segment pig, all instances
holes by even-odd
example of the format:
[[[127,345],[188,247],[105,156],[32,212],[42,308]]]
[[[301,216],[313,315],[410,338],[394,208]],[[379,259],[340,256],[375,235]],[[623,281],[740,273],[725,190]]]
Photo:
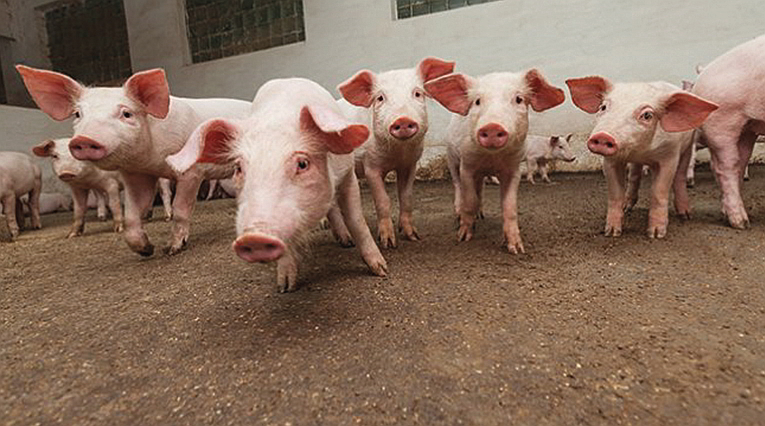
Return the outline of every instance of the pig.
[[[416,165],[423,152],[425,134],[428,130],[428,121],[424,83],[438,77],[453,72],[454,63],[430,57],[422,60],[416,68],[394,70],[376,74],[367,70],[360,71],[337,87],[344,99],[341,103],[344,112],[354,120],[367,124],[372,130],[369,140],[356,152],[356,173],[359,178],[364,177],[371,190],[376,210],[378,239],[383,248],[394,248],[398,245],[392,219],[390,199],[385,189],[384,179],[391,170],[396,172],[399,207],[398,229],[408,241],[419,241],[420,237],[413,223],[413,185],[415,178]],[[334,232],[343,245],[351,245],[350,237],[338,213],[334,209],[328,217]]]
[[[157,188],[159,192],[162,201],[165,221],[171,221],[173,213],[172,212],[172,201],[173,197],[172,186],[172,180],[165,178],[159,178],[157,184]]]
[[[521,178],[520,165],[526,150],[525,143],[528,131],[528,107],[541,112],[561,104],[566,99],[562,89],[552,86],[536,68],[522,73],[503,72],[493,73],[474,78],[463,74],[450,74],[431,81],[425,84],[426,91],[447,109],[454,113],[446,131],[450,138],[447,148],[447,159],[455,191],[455,210],[459,217],[458,241],[468,241],[472,239],[476,217],[481,215],[481,201],[484,177],[492,174],[499,178],[503,219],[503,231],[507,249],[514,254],[525,252],[518,224],[517,201],[518,188]]]
[[[674,186],[676,212],[682,218],[690,218],[690,207],[685,181],[685,174],[690,157],[693,129],[701,125],[713,111],[717,109],[717,105],[683,90],[667,82],[612,83],[601,75],[566,80],[574,105],[586,112],[596,115],[596,122],[587,143],[590,151],[604,157],[603,166],[608,188],[608,205],[605,229],[605,236],[621,236],[624,211],[630,208],[627,199],[632,197],[625,189],[625,173],[629,165],[631,179],[639,179],[643,165],[648,165],[653,175],[652,194],[647,233],[650,238],[664,238],[667,234],[669,193]],[[633,183],[629,193],[636,197],[638,181]]]
[[[179,151],[195,128],[205,120],[215,117],[245,118],[250,110],[250,102],[232,99],[192,99],[170,96],[169,87],[163,69],[154,69],[135,73],[120,87],[93,88],[84,86],[64,74],[17,65],[26,87],[41,110],[57,121],[73,117],[74,136],[68,144],[75,159],[92,162],[97,168],[120,171],[125,190],[124,239],[133,251],[143,256],[151,256],[155,250],[143,228],[141,219],[150,209],[155,197],[158,178],[174,179],[177,183],[172,211],[173,225],[170,244],[167,251],[170,255],[180,252],[188,242],[190,220],[199,187],[203,178],[223,178],[231,176],[234,167],[211,165],[194,166],[181,176],[163,161],[169,155]]]
[[[387,276],[387,265],[366,224],[361,207],[359,186],[354,170],[353,150],[366,141],[370,131],[365,125],[352,122],[344,116],[330,93],[309,79],[291,78],[271,80],[259,89],[254,99],[250,117],[244,120],[214,119],[205,122],[198,128],[179,152],[166,158],[167,163],[180,174],[198,162],[232,163],[235,171],[233,178],[237,191],[236,239],[232,246],[238,256],[248,262],[277,262],[277,288],[281,293],[297,289],[298,258],[307,237],[333,205],[337,206],[369,269],[378,276]]]
[[[535,173],[538,169],[543,181],[547,183],[551,183],[548,173],[548,164],[557,160],[561,160],[567,162],[573,162],[576,158],[571,151],[570,144],[570,140],[573,135],[569,134],[564,137],[556,135],[549,136],[528,135],[526,142],[527,148],[525,157],[527,165],[527,179],[531,184],[535,184],[534,177]]]
[[[11,236],[11,240],[15,240],[19,235],[20,229],[24,228],[24,217],[21,196],[27,194],[32,226],[35,230],[41,228],[39,205],[39,200],[42,184],[40,168],[35,164],[30,157],[23,153],[6,151],[0,153],[0,200]]]
[[[713,112],[700,128],[700,142],[709,148],[711,157],[710,164],[722,192],[723,213],[731,227],[739,229],[748,228],[750,223],[740,192],[740,185],[758,135],[765,135],[765,35],[739,45],[723,54],[703,68],[692,89],[692,93],[719,105],[719,109]]]
[[[49,214],[59,212],[72,211],[73,200],[65,195],[60,193],[40,193],[39,211],[41,215]],[[24,206],[24,212],[26,216],[32,214],[29,210],[28,200],[26,197],[22,199]]]
[[[210,200],[214,198],[232,198],[236,196],[236,191],[233,179],[228,179],[210,180],[209,185],[208,192],[204,200]]]
[[[123,227],[123,217],[120,196],[121,183],[119,173],[115,171],[107,171],[97,168],[93,163],[76,159],[69,150],[70,138],[60,138],[45,141],[32,148],[32,152],[38,157],[51,159],[51,164],[54,174],[70,187],[74,208],[73,222],[66,238],[70,238],[83,235],[85,223],[85,214],[88,208],[88,195],[91,190],[99,197],[107,201],[113,216],[113,231],[122,233]],[[105,213],[98,212],[105,218]]]

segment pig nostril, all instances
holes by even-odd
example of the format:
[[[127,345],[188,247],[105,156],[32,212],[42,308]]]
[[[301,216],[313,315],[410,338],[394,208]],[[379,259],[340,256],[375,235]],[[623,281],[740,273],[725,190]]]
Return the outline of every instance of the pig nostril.
[[[609,148],[613,148],[613,143],[609,142],[605,144],[607,145],[606,146]]]
[[[505,136],[506,135],[502,132],[501,132],[497,134],[497,137],[501,138]]]
[[[272,243],[268,244],[267,243],[266,248],[269,250],[274,250],[278,247],[274,244],[270,244]]]
[[[481,137],[486,138],[488,137],[488,134],[486,132],[482,132],[481,135]]]
[[[98,148],[98,146],[96,145],[91,145],[91,147],[90,145],[91,149],[97,150]]]
[[[413,129],[415,127],[414,124],[410,124],[408,127],[409,129]]]
[[[243,246],[242,248],[241,246],[241,251],[248,253],[249,253],[253,250],[251,248],[247,246]]]

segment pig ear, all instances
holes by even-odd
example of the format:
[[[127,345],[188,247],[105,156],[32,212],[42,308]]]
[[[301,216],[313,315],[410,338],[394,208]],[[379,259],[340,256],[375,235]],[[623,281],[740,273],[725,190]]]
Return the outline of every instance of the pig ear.
[[[16,69],[20,74],[28,91],[41,110],[55,120],[61,121],[66,119],[72,115],[74,111],[74,102],[81,94],[83,90],[83,86],[68,76],[53,71],[41,70],[21,65],[16,65]]]
[[[568,142],[570,142],[570,141],[573,136],[573,135],[574,134],[570,133],[565,136],[565,140]]]
[[[367,70],[362,70],[349,79],[337,86],[337,89],[348,102],[354,105],[367,108],[372,105],[374,98],[374,90],[376,79],[375,74]]]
[[[699,75],[704,71],[705,67],[705,66],[701,64],[697,64],[695,68],[695,71],[697,75]]]
[[[166,162],[178,173],[183,173],[197,163],[225,163],[229,161],[228,153],[230,152],[232,142],[236,140],[240,132],[240,126],[233,121],[222,119],[210,119],[197,127],[180,151],[166,158]]]
[[[559,143],[560,137],[556,135],[555,136],[551,136],[549,141],[550,145],[554,147],[556,145]]]
[[[369,130],[366,125],[353,123],[343,116],[328,108],[320,106],[304,106],[301,111],[300,120],[301,130],[312,133],[318,133],[321,140],[329,151],[335,154],[346,154],[350,153],[365,142],[369,136]]]
[[[155,117],[161,119],[166,117],[169,111],[170,98],[169,89],[164,70],[160,69],[154,69],[133,74],[124,85],[124,89],[129,96],[142,104],[145,108],[146,112]]]
[[[531,107],[537,112],[541,112],[559,105],[565,101],[565,94],[563,90],[549,84],[541,73],[535,69],[531,69],[526,73],[525,78],[527,84],[531,90]]]
[[[464,116],[468,114],[472,103],[468,95],[468,91],[472,84],[469,78],[462,74],[450,74],[425,83],[425,89],[428,94],[450,111]]]
[[[671,95],[665,102],[664,113],[660,120],[661,125],[664,130],[668,132],[678,132],[687,131],[699,127],[707,118],[710,114],[718,108],[717,104],[712,103],[692,94],[685,92],[678,92]]]
[[[428,57],[421,61],[418,67],[418,72],[423,82],[427,82],[436,78],[452,73],[456,62],[449,62],[433,57]]]
[[[687,91],[691,91],[693,89],[694,83],[690,81],[686,80],[682,80],[682,86],[683,90]]]
[[[52,140],[48,140],[43,143],[32,148],[32,152],[39,157],[47,157],[51,156],[51,152],[55,146],[55,142]]]
[[[565,80],[571,93],[572,100],[575,105],[586,112],[592,114],[597,112],[605,96],[611,89],[611,83],[605,78],[598,76],[591,76],[587,77]]]

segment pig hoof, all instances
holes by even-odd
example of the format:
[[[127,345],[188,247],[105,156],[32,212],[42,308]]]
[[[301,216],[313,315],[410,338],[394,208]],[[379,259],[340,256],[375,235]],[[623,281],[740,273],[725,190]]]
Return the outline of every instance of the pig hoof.
[[[409,226],[411,227],[407,227],[399,228],[399,232],[403,233],[405,238],[410,241],[420,241],[421,239],[417,232],[416,228]]]
[[[340,246],[344,248],[350,248],[355,246],[354,242],[350,236],[343,237],[337,236],[335,236],[336,239]]]
[[[686,180],[686,187],[689,188],[694,188],[695,184],[695,182],[694,178],[691,178]]]
[[[748,218],[734,218],[728,217],[728,221],[731,227],[741,230],[745,230],[750,228],[750,224]]]
[[[637,202],[637,200],[635,199],[633,200],[629,200],[625,202],[623,209],[624,212],[627,213],[631,212],[635,206]]]
[[[172,215],[166,215],[165,219],[163,220],[166,222],[170,222],[172,219]]]
[[[691,216],[690,212],[687,211],[685,212],[678,213],[679,218],[683,221],[687,221],[691,220]]]
[[[326,230],[331,228],[329,220],[325,217],[320,221],[319,228],[323,230]]]
[[[119,233],[123,232],[124,228],[124,227],[122,223],[117,223],[119,224],[115,224],[113,229],[115,233]]]
[[[78,232],[70,232],[67,236],[66,238],[68,239],[79,236],[82,234]]]
[[[103,222],[107,220],[107,217],[104,215],[100,215],[96,217],[98,218],[98,220]]]
[[[368,266],[371,272],[377,276],[382,277],[387,277],[388,269],[387,264],[384,258],[380,255],[379,259],[375,259],[369,262],[368,261]]]
[[[476,219],[485,219],[484,211],[480,210],[479,211],[476,215]]]
[[[138,254],[144,257],[148,257],[153,255],[154,251],[154,247],[152,244],[148,244],[148,245],[141,249],[136,251]]]
[[[648,233],[649,238],[652,239],[663,239],[666,235],[667,231],[666,227],[660,226],[657,227],[649,228]]]
[[[607,237],[617,237],[621,236],[622,233],[622,229],[620,228],[608,226],[605,229],[604,235]]]
[[[471,227],[467,225],[461,225],[458,231],[458,235],[457,236],[458,242],[465,241],[469,241],[471,240],[473,235],[472,232]]]

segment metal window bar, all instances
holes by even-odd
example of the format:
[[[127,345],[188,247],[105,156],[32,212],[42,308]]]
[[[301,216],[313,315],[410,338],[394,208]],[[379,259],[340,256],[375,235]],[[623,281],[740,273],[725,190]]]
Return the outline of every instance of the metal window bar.
[[[467,6],[485,3],[499,0],[396,0],[397,19],[403,19],[433,13],[454,9]]]

